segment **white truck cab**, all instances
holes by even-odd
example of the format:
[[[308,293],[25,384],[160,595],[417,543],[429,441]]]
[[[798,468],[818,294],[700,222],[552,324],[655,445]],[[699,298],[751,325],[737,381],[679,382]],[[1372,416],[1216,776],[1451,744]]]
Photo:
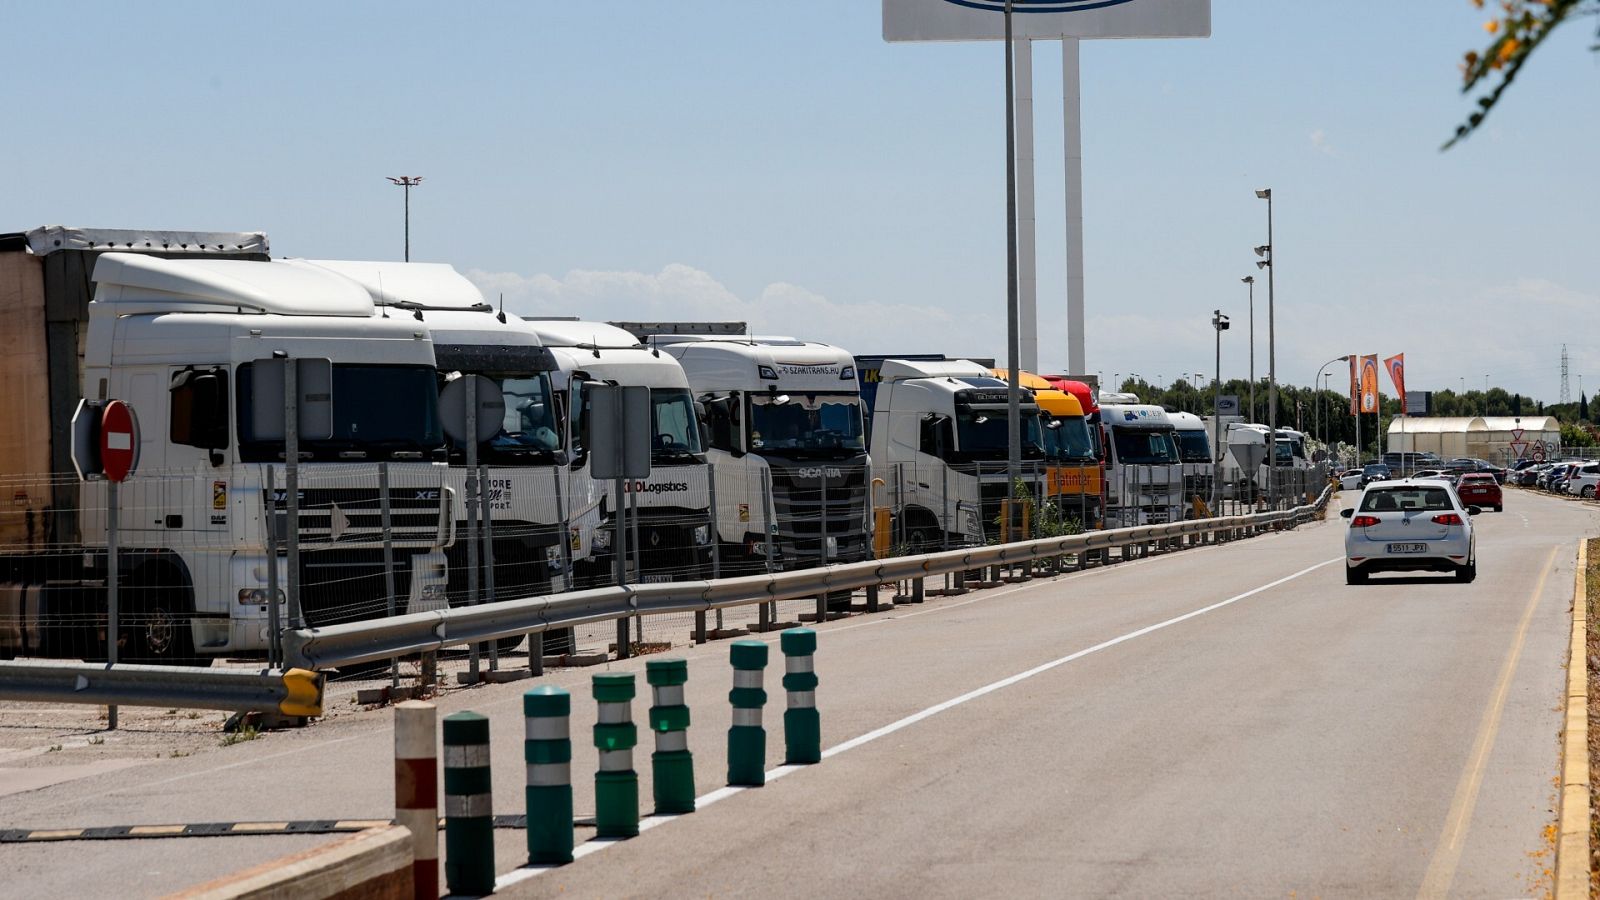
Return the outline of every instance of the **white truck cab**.
[[[1184,468],[1172,420],[1162,407],[1144,404],[1105,403],[1102,394],[1101,417],[1107,452],[1107,527],[1122,527],[1178,521],[1182,518]]]
[[[1009,429],[1007,383],[994,377],[986,367],[970,361],[886,359],[880,366],[871,416],[870,449],[875,470],[884,481],[885,501],[899,511],[894,533],[913,551],[932,551],[944,546],[981,544],[998,533],[1002,503],[1011,493],[1007,469]],[[1041,465],[1045,456],[1038,409],[1030,391],[1023,390],[1020,411],[1024,465]]]
[[[712,529],[705,450],[692,392],[682,366],[672,356],[645,345],[628,332],[609,324],[572,319],[525,318],[522,325],[550,351],[557,366],[553,386],[566,415],[566,444],[569,449],[568,488],[571,549],[578,581],[583,585],[611,583],[617,503],[624,502],[637,509],[637,544],[630,524],[629,556],[639,561],[641,582],[659,582],[708,577]],[[594,383],[649,387],[652,401],[651,472],[648,478],[626,481],[622,498],[615,497],[613,481],[593,479],[589,449],[589,405],[585,386]]]
[[[705,332],[708,325],[743,323],[617,323],[681,363],[706,421],[709,444],[707,455],[716,473],[717,530],[724,573],[794,569],[870,558],[870,481],[863,410],[852,354],[835,346],[791,338]]]
[[[499,431],[475,448],[477,463],[487,469],[486,506],[478,512],[479,523],[490,522],[493,539],[493,580],[480,576],[480,600],[521,598],[564,591],[568,586],[568,562],[565,556],[564,504],[557,491],[565,491],[563,429],[552,386],[552,374],[559,371],[553,355],[517,317],[492,309],[476,286],[448,264],[382,261],[304,260],[298,264],[347,276],[369,291],[379,317],[424,325],[432,336],[440,388],[459,375],[479,375],[495,383],[502,392],[505,410]],[[448,550],[451,605],[463,605],[469,601],[467,536],[469,525],[465,444],[447,437],[450,468],[447,483],[454,489],[454,515],[457,538]]]
[[[1188,412],[1174,412],[1167,415],[1174,427],[1174,436],[1183,468],[1183,489],[1182,500],[1191,501],[1197,496],[1208,501],[1212,496],[1212,486],[1215,460],[1212,445],[1212,437],[1201,417]]]

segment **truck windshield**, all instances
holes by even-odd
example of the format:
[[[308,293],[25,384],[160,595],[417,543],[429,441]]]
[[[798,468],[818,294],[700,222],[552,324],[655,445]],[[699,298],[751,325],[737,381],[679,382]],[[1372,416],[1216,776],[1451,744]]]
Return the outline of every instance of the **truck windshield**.
[[[1154,464],[1174,464],[1181,461],[1171,432],[1151,429],[1112,428],[1112,440],[1117,462],[1123,464],[1149,465]]]
[[[1301,455],[1295,452],[1295,448],[1292,442],[1287,439],[1280,439],[1276,442],[1275,451],[1277,465],[1282,466],[1292,465],[1296,457]]]
[[[1046,427],[1043,431],[1044,444],[1047,457],[1054,460],[1076,460],[1083,461],[1097,459],[1097,452],[1086,419],[1079,417],[1060,417],[1052,420],[1059,424],[1054,427]]]
[[[957,442],[958,451],[950,455],[957,461],[1001,460],[1007,458],[1009,434],[1007,410],[1003,409],[958,407],[956,418]],[[1044,450],[1039,417],[1036,410],[1023,410],[1021,428],[1022,454],[1024,458],[1043,458]]]
[[[695,461],[703,451],[692,395],[688,389],[666,388],[651,388],[652,408],[652,463],[662,463]]]
[[[549,461],[561,444],[549,377],[546,372],[514,375],[487,374],[501,386],[505,407],[501,431],[480,447],[480,461],[489,464],[508,464],[525,463],[531,460]]]
[[[369,458],[422,458],[444,443],[437,407],[436,371],[430,366],[334,364],[332,369],[333,435],[325,440],[300,440],[300,451],[316,460],[345,460]],[[276,462],[283,458],[284,448],[282,439],[259,439],[254,432],[253,363],[244,363],[237,368],[237,425],[243,462]]]
[[[1210,444],[1206,432],[1199,430],[1185,430],[1175,432],[1179,452],[1183,462],[1188,463],[1208,463],[1212,462]]]
[[[751,399],[749,446],[753,452],[781,452],[805,455],[826,455],[855,454],[865,451],[862,408],[859,398],[854,395],[835,396],[821,395],[772,395],[752,394]]]

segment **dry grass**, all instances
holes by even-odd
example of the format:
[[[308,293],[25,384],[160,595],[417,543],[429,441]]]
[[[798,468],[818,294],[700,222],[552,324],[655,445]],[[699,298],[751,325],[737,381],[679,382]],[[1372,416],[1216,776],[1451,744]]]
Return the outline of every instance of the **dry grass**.
[[[1600,784],[1600,539],[1590,539],[1588,546],[1586,581],[1586,596],[1588,611],[1588,629],[1585,637],[1587,664],[1588,696],[1588,726],[1587,735],[1590,785]],[[1591,896],[1600,896],[1600,850],[1600,805],[1596,805],[1600,793],[1591,792],[1590,807],[1590,870]]]

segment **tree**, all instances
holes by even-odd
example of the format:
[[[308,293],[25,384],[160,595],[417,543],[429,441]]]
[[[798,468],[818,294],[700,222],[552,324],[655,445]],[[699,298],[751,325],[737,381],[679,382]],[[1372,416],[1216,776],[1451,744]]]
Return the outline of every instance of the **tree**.
[[[1581,393],[1578,412],[1579,421],[1586,422],[1590,421],[1589,406],[1586,395]]]
[[[1487,89],[1476,101],[1478,109],[1469,115],[1443,147],[1449,148],[1478,129],[1536,49],[1561,25],[1579,16],[1600,14],[1600,0],[1500,0],[1498,13],[1483,25],[1492,39],[1482,51],[1470,51],[1465,54],[1461,69],[1464,95],[1482,86]],[[1483,8],[1486,0],[1470,0],[1476,8]],[[1590,50],[1600,50],[1599,43]]]

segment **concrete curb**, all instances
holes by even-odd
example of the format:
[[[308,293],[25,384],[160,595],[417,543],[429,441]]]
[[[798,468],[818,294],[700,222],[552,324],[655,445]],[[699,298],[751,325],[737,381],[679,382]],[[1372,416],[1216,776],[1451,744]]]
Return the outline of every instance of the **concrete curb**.
[[[1587,593],[1586,589],[1587,543],[1586,539],[1579,541],[1573,605],[1571,641],[1569,650],[1561,774],[1561,790],[1554,893],[1555,900],[1573,900],[1589,897],[1590,875],[1590,786],[1587,732]]]
[[[336,898],[340,900],[408,900],[413,896],[411,839],[409,830],[398,825],[366,830],[301,853],[277,859],[169,896],[168,900],[309,900]]]

